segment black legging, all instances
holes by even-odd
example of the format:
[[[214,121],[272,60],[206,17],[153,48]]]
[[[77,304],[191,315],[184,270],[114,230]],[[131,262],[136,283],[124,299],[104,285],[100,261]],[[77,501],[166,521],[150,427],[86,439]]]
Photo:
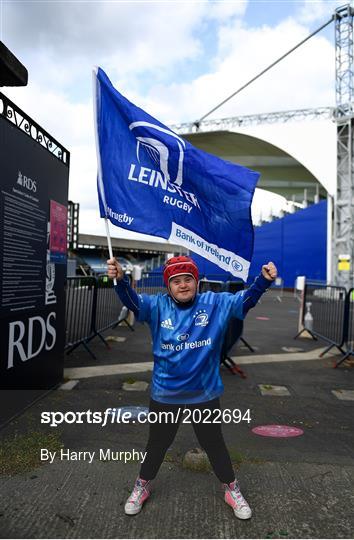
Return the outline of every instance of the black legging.
[[[167,412],[172,412],[175,419],[178,409],[180,408],[179,420],[175,423],[170,421],[166,422],[149,423],[149,437],[146,449],[147,454],[140,470],[140,477],[145,480],[152,480],[156,475],[163,461],[166,452],[173,442],[182,419],[187,419],[186,414],[182,414],[182,409],[186,408],[191,410],[198,409],[202,411],[205,409],[216,410],[220,410],[220,402],[218,398],[210,401],[196,404],[179,405],[159,403],[151,399],[150,402],[149,410],[158,413],[162,411]],[[235,477],[229,454],[224,441],[221,428],[221,423],[214,423],[211,421],[215,418],[215,414],[211,414],[209,421],[212,423],[192,422],[194,431],[201,446],[207,454],[215,474],[222,483],[230,483],[234,481]],[[205,418],[205,413],[202,412],[202,418]]]

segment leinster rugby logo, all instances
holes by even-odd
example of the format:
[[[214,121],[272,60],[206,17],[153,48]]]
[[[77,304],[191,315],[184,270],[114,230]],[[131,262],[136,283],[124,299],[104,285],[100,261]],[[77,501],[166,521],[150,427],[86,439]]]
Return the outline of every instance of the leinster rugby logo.
[[[136,151],[138,160],[140,163],[140,155],[142,148],[147,153],[154,162],[158,164],[160,170],[166,182],[170,182],[178,186],[182,186],[183,182],[183,172],[184,150],[186,145],[185,141],[173,132],[156,124],[144,121],[138,121],[130,124],[129,129],[134,133],[137,143]],[[142,136],[149,133],[149,137]]]
[[[182,333],[184,334],[180,334],[177,338],[178,341],[181,342],[185,341],[189,338],[189,334],[187,333]]]
[[[193,317],[195,320],[195,326],[207,326],[209,321],[208,319],[208,315],[206,312],[206,310],[200,310],[196,312],[196,313]]]
[[[244,269],[243,268],[242,264],[235,260],[233,260],[231,264],[233,269],[238,272],[240,272]]]

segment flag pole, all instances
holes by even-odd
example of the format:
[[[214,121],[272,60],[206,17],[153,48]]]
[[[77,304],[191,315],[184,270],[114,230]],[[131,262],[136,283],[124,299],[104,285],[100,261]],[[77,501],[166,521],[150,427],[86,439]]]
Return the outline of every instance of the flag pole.
[[[106,216],[104,219],[105,223],[107,240],[108,245],[109,255],[110,259],[114,258],[113,257],[112,245],[111,240],[109,226],[109,222]],[[113,280],[115,287],[117,284],[117,280],[115,277]]]
[[[107,215],[107,206],[104,191],[102,179],[102,173],[101,160],[100,156],[98,135],[97,108],[97,76],[98,68],[96,65],[93,70],[93,98],[94,120],[94,130],[95,136],[96,150],[98,169],[98,186],[101,196],[102,201],[105,209],[106,215],[104,218],[106,231],[107,241],[110,259],[114,258],[113,257],[113,253],[111,240],[108,220]],[[117,280],[115,277],[113,280],[115,287],[117,284]]]

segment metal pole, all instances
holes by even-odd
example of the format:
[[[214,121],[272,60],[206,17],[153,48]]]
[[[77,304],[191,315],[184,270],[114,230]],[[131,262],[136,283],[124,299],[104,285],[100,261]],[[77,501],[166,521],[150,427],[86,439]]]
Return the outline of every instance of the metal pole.
[[[107,241],[110,259],[114,258],[113,257],[113,254],[111,240],[109,226],[109,222],[107,218],[108,217],[104,218],[106,231]],[[117,281],[115,277],[113,281],[115,286],[117,285]]]
[[[335,118],[337,125],[337,184],[334,202],[333,246],[333,273],[334,283],[344,287],[348,290],[353,284],[353,265],[354,223],[353,216],[354,208],[353,153],[354,149],[353,138],[354,96],[354,77],[353,62],[354,58],[353,45],[353,19],[354,9],[348,4],[335,10],[335,25],[336,79],[336,101]]]

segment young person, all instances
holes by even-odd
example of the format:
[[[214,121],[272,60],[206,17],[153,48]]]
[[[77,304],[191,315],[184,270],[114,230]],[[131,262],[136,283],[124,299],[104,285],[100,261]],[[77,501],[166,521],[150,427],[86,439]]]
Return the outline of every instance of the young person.
[[[241,519],[249,519],[253,513],[241,492],[232,467],[231,460],[222,435],[221,424],[212,421],[221,407],[219,397],[224,392],[219,370],[221,350],[229,319],[233,317],[244,319],[249,309],[255,306],[261,296],[276,278],[277,270],[273,262],[262,266],[261,273],[248,289],[235,294],[206,292],[202,294],[197,293],[199,276],[197,265],[189,256],[171,257],[164,265],[163,276],[168,294],[148,295],[144,294],[138,295],[130,286],[115,258],[107,260],[109,277],[118,279],[116,291],[125,306],[134,312],[139,321],[149,323],[153,341],[154,366],[151,385],[150,411],[173,413],[164,417],[166,422],[149,424],[149,436],[146,450],[147,454],[132,492],[125,505],[125,513],[131,515],[137,514],[151,494],[150,483],[156,476],[167,450],[172,444],[186,409],[197,410],[201,413],[190,415],[195,419],[201,418],[200,422],[193,421],[193,427],[199,443],[207,454],[215,474],[222,483],[226,503],[232,507],[236,516]],[[209,422],[203,421],[208,414]]]

